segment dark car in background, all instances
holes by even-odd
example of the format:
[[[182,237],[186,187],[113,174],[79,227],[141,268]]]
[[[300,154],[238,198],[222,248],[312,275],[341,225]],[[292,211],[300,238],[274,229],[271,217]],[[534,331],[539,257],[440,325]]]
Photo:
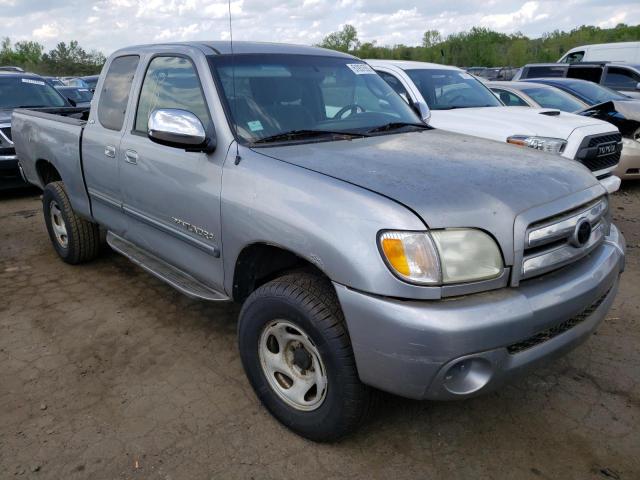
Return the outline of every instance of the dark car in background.
[[[89,89],[85,88],[80,88],[67,86],[55,87],[73,106],[80,107],[89,107],[91,101],[93,97],[93,93]]]
[[[640,64],[634,64],[623,62],[583,62],[570,64],[551,63],[545,64],[527,64],[514,76],[513,80],[528,80],[536,78],[566,78],[587,80],[610,88],[629,96],[640,99]]]
[[[3,70],[0,74],[0,190],[27,186],[20,175],[17,158],[12,138],[11,125],[11,117],[13,110],[17,108],[70,107],[70,103],[50,84],[38,75],[15,71]]]

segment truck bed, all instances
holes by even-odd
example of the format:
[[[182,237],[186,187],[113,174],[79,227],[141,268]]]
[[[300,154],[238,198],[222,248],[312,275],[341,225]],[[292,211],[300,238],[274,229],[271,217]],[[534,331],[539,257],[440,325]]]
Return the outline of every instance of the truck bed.
[[[42,175],[47,162],[53,165],[64,181],[67,192],[78,213],[90,217],[90,204],[84,181],[81,148],[83,129],[86,124],[89,112],[89,108],[70,108],[65,108],[15,109],[12,116],[12,134],[17,155],[25,176],[29,182],[42,188],[44,187]]]

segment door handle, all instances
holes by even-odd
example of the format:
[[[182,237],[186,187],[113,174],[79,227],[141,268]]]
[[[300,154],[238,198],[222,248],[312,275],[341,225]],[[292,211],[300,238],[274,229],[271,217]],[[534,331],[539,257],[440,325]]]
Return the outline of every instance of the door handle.
[[[133,150],[126,150],[125,153],[125,161],[130,164],[135,165],[137,164],[138,156],[137,152]]]
[[[116,154],[116,150],[114,146],[110,145],[106,145],[104,149],[104,155],[108,157],[115,158]]]

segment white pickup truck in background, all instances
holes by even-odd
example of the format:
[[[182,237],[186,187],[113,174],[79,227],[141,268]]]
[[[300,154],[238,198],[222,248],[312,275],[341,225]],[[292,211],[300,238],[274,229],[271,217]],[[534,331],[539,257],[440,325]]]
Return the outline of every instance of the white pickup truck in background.
[[[456,67],[421,62],[386,60],[366,60],[406,101],[418,110],[425,121],[436,128],[536,149],[579,161],[592,171],[611,194],[620,187],[620,179],[612,174],[619,162],[622,148],[622,137],[616,127],[600,120],[549,109],[507,107],[484,85],[471,75]]]

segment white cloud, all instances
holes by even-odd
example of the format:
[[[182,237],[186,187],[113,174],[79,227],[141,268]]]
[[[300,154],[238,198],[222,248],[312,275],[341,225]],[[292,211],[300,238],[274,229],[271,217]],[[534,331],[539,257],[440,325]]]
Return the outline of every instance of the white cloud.
[[[522,0],[264,0],[231,0],[234,39],[314,44],[319,42],[324,36],[349,22],[357,27],[361,41],[376,41],[380,44],[419,44],[425,29],[437,29],[444,35],[467,30],[474,26],[483,26],[507,33],[520,32],[534,37],[556,29],[569,30],[585,23],[609,28],[620,22],[640,24],[640,2],[636,0]],[[198,40],[228,40],[228,3],[223,0],[1,0],[0,31],[14,40],[38,40],[51,49],[60,41],[78,40],[85,49],[98,49],[107,54],[122,46],[159,41]]]
[[[60,35],[60,30],[57,24],[53,23],[49,23],[43,25],[40,27],[33,30],[32,34],[35,39],[41,40],[45,40],[54,39]]]

